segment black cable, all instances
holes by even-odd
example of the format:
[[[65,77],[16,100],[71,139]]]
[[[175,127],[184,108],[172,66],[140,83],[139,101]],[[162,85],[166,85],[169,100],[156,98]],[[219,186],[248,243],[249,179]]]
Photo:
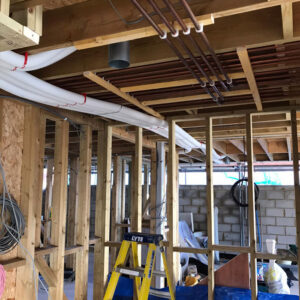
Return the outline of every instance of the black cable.
[[[247,182],[248,184],[248,178],[244,178],[246,177],[243,178],[235,182],[234,185],[232,185],[230,193],[231,193],[232,198],[238,206],[244,207],[248,207],[248,203],[243,203],[237,198],[235,193],[237,188],[240,187],[238,186],[244,182]],[[259,188],[254,182],[255,194],[255,203],[258,200],[259,196]]]

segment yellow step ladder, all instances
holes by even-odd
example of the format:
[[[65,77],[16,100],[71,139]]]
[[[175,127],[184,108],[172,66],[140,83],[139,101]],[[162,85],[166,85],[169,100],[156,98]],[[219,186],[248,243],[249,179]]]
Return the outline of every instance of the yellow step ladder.
[[[165,251],[162,242],[164,236],[157,234],[133,233],[125,233],[123,241],[116,261],[113,269],[112,274],[105,293],[104,300],[112,300],[113,298],[118,281],[121,274],[133,276],[135,277],[135,284],[138,300],[147,300],[150,292],[151,279],[153,274],[166,277],[169,289],[168,299],[175,300],[174,294],[167,266]],[[139,243],[148,244],[148,250],[146,264],[144,269],[139,267],[138,254],[138,249],[137,244]],[[164,267],[164,273],[154,271],[154,266],[156,254],[156,247],[159,247],[162,256]],[[125,264],[130,245],[132,250],[133,264],[133,268],[126,267]]]

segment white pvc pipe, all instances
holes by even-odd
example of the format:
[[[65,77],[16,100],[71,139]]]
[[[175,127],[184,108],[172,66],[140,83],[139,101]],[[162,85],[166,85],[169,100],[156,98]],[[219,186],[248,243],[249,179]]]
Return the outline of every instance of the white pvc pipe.
[[[6,51],[0,52],[0,66],[8,70],[31,71],[43,68],[52,64],[64,58],[77,50],[72,46],[70,47],[47,51],[38,54],[28,55],[27,61],[25,61],[25,56],[16,53],[12,51]]]
[[[0,88],[18,96],[41,103],[53,106],[67,109],[101,116],[144,128],[152,131],[166,138],[168,137],[168,123],[165,121],[117,104],[106,102],[81,95],[62,89],[37,78],[27,73],[18,71],[32,70],[40,68],[51,64],[65,57],[76,50],[73,46],[65,49],[54,50],[30,56],[24,69],[18,69],[15,71],[11,71],[13,66],[23,66],[24,62],[24,57],[11,51],[0,52]],[[188,152],[195,148],[199,148],[205,153],[206,149],[205,145],[200,143],[196,140],[180,127],[176,125],[175,131],[176,135],[176,144],[184,149]],[[214,150],[213,155],[213,159],[218,162],[221,158]]]

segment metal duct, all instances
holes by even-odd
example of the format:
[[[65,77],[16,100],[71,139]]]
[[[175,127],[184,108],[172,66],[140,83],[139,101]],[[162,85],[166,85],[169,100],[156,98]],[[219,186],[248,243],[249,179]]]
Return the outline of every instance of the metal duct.
[[[109,66],[113,68],[119,69],[123,69],[129,67],[130,63],[130,55],[129,51],[130,47],[129,45],[129,41],[124,41],[126,42],[122,42],[109,45]]]

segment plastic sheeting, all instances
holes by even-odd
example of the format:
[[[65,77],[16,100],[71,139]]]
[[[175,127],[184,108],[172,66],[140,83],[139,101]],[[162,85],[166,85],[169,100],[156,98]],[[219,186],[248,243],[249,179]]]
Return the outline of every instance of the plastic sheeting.
[[[198,286],[190,287],[176,286],[176,300],[207,300],[208,297],[207,292],[207,286]],[[215,300],[251,300],[251,292],[250,290],[235,288],[219,287],[215,287]],[[130,278],[120,277],[114,298],[112,300],[132,300],[133,290],[133,282]],[[290,295],[281,295],[258,292],[258,300],[295,300],[300,298],[298,296]],[[159,300],[164,298],[158,298],[158,297],[150,296],[148,300]],[[165,291],[169,290],[166,287],[164,290]]]

